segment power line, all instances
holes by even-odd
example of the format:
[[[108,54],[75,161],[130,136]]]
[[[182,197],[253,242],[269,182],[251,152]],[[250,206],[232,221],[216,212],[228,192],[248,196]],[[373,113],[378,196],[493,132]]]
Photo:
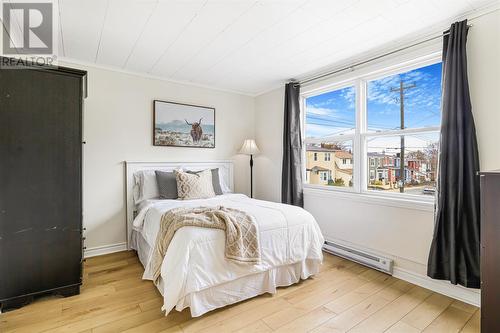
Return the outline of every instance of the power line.
[[[399,98],[400,106],[400,120],[401,124],[400,128],[403,130],[405,129],[404,116],[405,116],[404,111],[405,111],[404,107],[405,92],[408,90],[416,87],[415,83],[405,86],[403,81],[401,78],[399,88],[391,88],[390,91],[393,92],[399,92],[400,96]],[[405,177],[405,168],[404,163],[400,163],[400,174],[401,182],[400,193],[404,193]],[[402,134],[400,138],[401,142],[400,155],[401,161],[404,161],[405,153],[405,136]]]

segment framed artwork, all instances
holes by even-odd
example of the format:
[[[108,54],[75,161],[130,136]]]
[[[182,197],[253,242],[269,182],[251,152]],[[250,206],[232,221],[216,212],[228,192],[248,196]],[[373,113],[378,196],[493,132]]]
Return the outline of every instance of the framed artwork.
[[[215,148],[215,108],[192,105],[158,100],[154,100],[153,121],[153,145],[158,146],[194,147],[201,148]]]

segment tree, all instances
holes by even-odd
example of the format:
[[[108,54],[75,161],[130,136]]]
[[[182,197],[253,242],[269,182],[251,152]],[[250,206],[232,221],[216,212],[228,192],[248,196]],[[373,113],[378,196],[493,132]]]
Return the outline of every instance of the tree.
[[[423,151],[419,150],[415,151],[412,151],[407,154],[407,158],[410,159],[425,161],[427,161],[428,157],[427,156]]]
[[[438,160],[439,148],[439,144],[438,142],[434,142],[429,144],[428,145],[424,150],[426,157],[426,159],[430,165],[430,171],[436,171],[437,169]]]
[[[323,148],[335,150],[340,150],[347,151],[347,150],[343,142],[331,142],[329,143],[321,143],[321,147]]]
[[[341,178],[336,178],[333,180],[329,180],[328,185],[337,186],[345,186],[345,181]]]

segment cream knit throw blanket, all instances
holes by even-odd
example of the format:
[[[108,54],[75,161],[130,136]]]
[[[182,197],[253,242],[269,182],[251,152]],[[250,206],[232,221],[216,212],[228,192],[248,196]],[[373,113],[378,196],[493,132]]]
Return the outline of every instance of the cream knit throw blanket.
[[[260,262],[261,258],[257,226],[254,218],[246,213],[236,209],[228,208],[221,206],[215,207],[181,208],[172,209],[164,214],[161,219],[159,231],[156,240],[156,244],[151,258],[150,267],[153,273],[153,279],[156,283],[161,272],[161,266],[168,247],[176,231],[181,228],[187,226],[192,226],[225,230],[226,237],[225,244],[225,257],[228,259],[252,264]]]

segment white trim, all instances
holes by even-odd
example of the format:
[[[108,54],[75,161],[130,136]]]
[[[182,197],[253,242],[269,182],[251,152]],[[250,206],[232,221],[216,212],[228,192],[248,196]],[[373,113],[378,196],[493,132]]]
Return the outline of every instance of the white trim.
[[[241,95],[250,97],[254,97],[259,96],[256,94],[248,93],[240,91],[216,87],[208,85],[200,84],[188,81],[179,80],[171,79],[147,73],[138,72],[112,66],[108,65],[99,64],[91,62],[79,60],[78,59],[63,57],[59,57],[57,61],[65,65],[65,64],[90,67],[98,69],[116,72],[124,74],[136,76],[144,78],[157,80],[177,84],[184,85],[201,88],[228,93]]]
[[[466,288],[459,285],[452,285],[449,281],[434,280],[425,275],[414,272],[398,266],[398,261],[402,260],[422,266],[425,266],[425,263],[418,262],[411,258],[403,257],[378,250],[358,244],[332,237],[326,237],[327,241],[338,244],[360,251],[372,254],[376,256],[392,259],[394,263],[392,276],[430,290],[467,303],[480,307],[480,290]]]
[[[382,206],[403,208],[408,209],[432,212],[434,211],[434,201],[426,200],[416,200],[406,197],[402,198],[403,195],[398,195],[398,197],[389,196],[377,194],[359,193],[353,191],[341,190],[319,185],[316,186],[308,184],[304,184],[304,195],[307,196],[335,199],[361,202],[363,203]]]
[[[433,210],[434,198],[428,198],[423,195],[386,193],[372,193],[368,189],[368,158],[367,139],[374,137],[385,137],[439,132],[440,127],[415,128],[399,130],[391,130],[380,132],[367,132],[367,84],[370,80],[416,69],[441,62],[441,54],[434,51],[405,61],[386,63],[382,66],[378,64],[367,65],[363,70],[355,70],[342,76],[336,81],[332,78],[322,81],[323,85],[314,85],[300,94],[303,108],[302,114],[303,132],[303,155],[306,156],[307,142],[315,142],[327,140],[352,141],[353,152],[353,187],[348,189],[303,183],[304,188],[310,188],[319,190],[323,188],[327,191],[349,192],[371,198],[375,198],[379,201],[390,200],[393,207],[401,204],[398,197],[410,204],[408,208],[422,204],[426,207],[425,210]],[[318,139],[306,140],[305,129],[307,125],[305,105],[307,98],[352,86],[356,89],[355,130],[354,135],[334,136]],[[306,168],[307,161],[304,157],[303,169]],[[363,201],[367,202],[366,197]]]
[[[123,242],[124,243],[119,243],[115,244],[100,246],[85,249],[84,256],[84,258],[88,258],[103,255],[117,252],[126,251],[127,249],[127,243]]]
[[[381,79],[385,77],[403,73],[438,63],[442,61],[442,52],[441,48],[437,51],[432,51],[422,56],[418,56],[413,59],[411,59],[401,62],[394,61],[393,65],[383,66],[378,65],[372,66],[367,66],[368,73],[359,75],[366,82],[377,80]],[[373,71],[369,69],[374,68]]]
[[[332,82],[310,90],[304,89],[304,91],[300,93],[302,97],[306,99],[312,97],[318,96],[327,93],[338,90],[341,90],[347,88],[352,88],[356,89],[356,85],[357,77],[355,76],[350,76],[346,79]]]
[[[393,276],[400,279],[430,290],[475,306],[480,307],[480,291],[478,290],[466,288],[458,285],[454,285],[449,282],[445,281],[431,279],[427,276],[412,272],[402,268],[394,267],[393,272]]]

